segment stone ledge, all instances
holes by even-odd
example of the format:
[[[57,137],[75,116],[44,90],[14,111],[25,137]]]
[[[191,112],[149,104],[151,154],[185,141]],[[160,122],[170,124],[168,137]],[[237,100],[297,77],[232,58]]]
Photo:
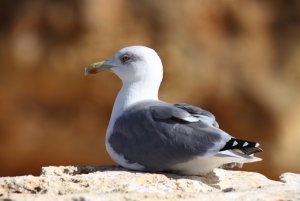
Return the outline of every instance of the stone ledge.
[[[95,200],[200,200],[280,200],[300,200],[300,174],[289,173],[285,173],[280,176],[280,181],[273,181],[258,173],[238,171],[232,171],[220,169],[216,169],[211,173],[204,177],[194,176],[183,176],[167,173],[150,173],[129,171],[125,169],[117,167],[77,166],[63,166],[59,167],[43,167],[41,175],[37,177],[33,176],[5,177],[0,178],[0,200],[68,200],[76,201]]]

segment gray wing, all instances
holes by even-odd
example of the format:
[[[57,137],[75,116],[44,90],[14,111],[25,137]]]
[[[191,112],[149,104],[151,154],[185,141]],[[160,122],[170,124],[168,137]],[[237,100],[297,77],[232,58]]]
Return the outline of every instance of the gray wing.
[[[174,106],[184,110],[190,113],[192,116],[199,117],[200,121],[204,121],[209,124],[215,127],[219,128],[219,125],[216,120],[214,115],[211,113],[198,107],[184,103],[176,103],[178,104],[174,104]]]
[[[158,101],[150,101],[137,104],[125,111],[116,121],[111,135],[109,139],[109,143],[116,152],[123,155],[128,162],[134,163],[138,163],[146,167],[147,170],[157,171],[167,169],[173,165],[190,160],[194,157],[199,156],[205,156],[214,155],[225,146],[226,142],[232,138],[217,127],[214,116],[210,113],[199,108],[185,104],[177,104],[173,105]]]

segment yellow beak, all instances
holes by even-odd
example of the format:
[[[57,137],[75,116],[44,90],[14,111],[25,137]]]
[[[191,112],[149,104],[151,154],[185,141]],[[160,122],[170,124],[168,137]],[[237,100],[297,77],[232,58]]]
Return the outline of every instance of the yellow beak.
[[[115,66],[109,65],[105,59],[104,61],[96,62],[92,64],[85,68],[85,74],[86,76],[90,74],[95,74],[99,72],[106,71],[111,71],[111,68]]]

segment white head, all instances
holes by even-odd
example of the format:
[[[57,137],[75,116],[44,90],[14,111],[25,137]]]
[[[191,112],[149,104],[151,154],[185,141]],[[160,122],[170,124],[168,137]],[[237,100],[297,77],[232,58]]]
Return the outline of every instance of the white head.
[[[85,70],[85,74],[93,74],[102,71],[111,71],[117,75],[123,82],[123,83],[146,82],[156,83],[160,84],[163,74],[163,69],[161,61],[157,53],[152,49],[147,47],[141,46],[130,46],[122,49],[117,52],[111,59],[104,61],[95,63],[89,66]]]

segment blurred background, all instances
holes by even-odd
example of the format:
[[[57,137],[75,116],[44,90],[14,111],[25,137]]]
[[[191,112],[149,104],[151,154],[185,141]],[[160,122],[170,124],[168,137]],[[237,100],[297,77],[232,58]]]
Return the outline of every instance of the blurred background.
[[[109,0],[0,0],[0,172],[0,176],[10,176],[28,174],[38,175],[41,167],[51,165],[108,165],[113,163],[105,151],[104,138],[113,103],[122,83],[112,74],[106,73],[85,77],[83,71],[85,66],[95,61],[111,57],[120,48],[131,45],[144,45],[154,48],[161,56],[164,66],[164,79],[160,92],[160,98],[169,102],[185,102],[199,106],[214,113],[223,129],[237,137],[260,142],[265,152],[257,154],[265,160],[258,163],[244,165],[244,170],[261,172],[270,178],[277,179],[280,173],[288,171],[300,172],[300,12],[300,0],[235,1],[187,0]]]

